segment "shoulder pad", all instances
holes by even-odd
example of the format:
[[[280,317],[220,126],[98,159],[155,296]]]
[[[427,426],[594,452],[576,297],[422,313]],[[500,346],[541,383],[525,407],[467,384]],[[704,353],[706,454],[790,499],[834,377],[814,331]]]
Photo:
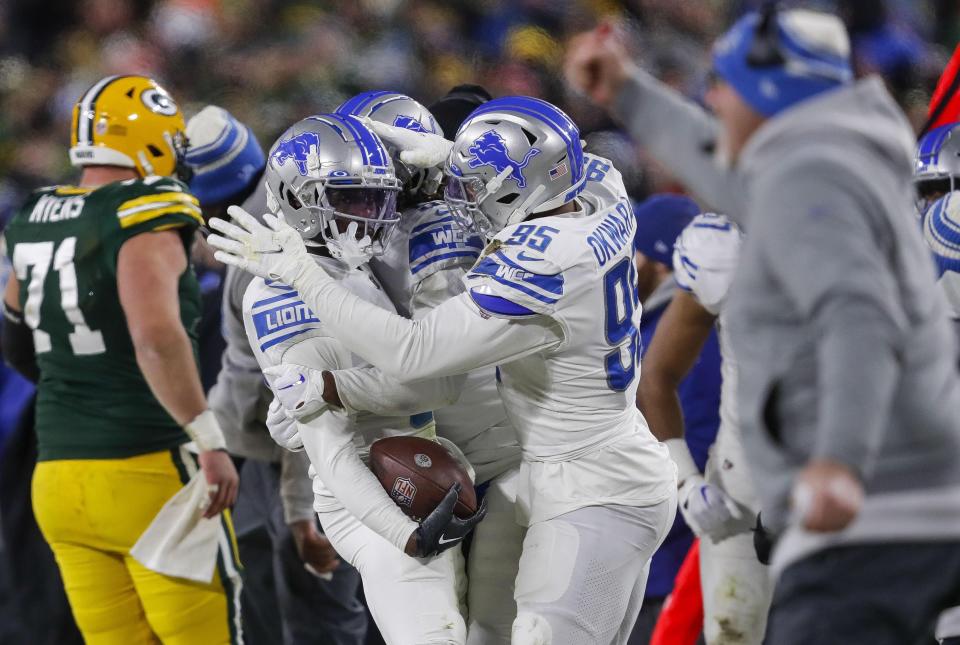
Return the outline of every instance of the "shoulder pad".
[[[500,245],[496,240],[487,247],[484,255],[464,278],[465,284],[474,302],[483,310],[492,315],[500,317],[527,317],[537,314],[551,314],[564,292],[564,278],[562,268],[548,258],[525,247]]]
[[[251,325],[261,352],[266,352],[269,348],[311,331],[319,327],[320,321],[312,311],[305,305],[297,291],[281,283],[256,278],[250,284],[244,296],[244,314],[248,330]]]
[[[404,228],[409,231],[408,240],[408,250],[410,271],[416,279],[421,279],[443,269],[458,266],[468,269],[477,260],[483,247],[483,240],[480,235],[463,229],[443,201],[433,201],[405,211],[401,217],[405,219]]]
[[[187,187],[179,180],[169,177],[150,176],[145,178],[121,182],[118,187],[118,196],[117,215],[121,228],[126,228],[171,214],[181,215],[193,220],[198,224],[203,224],[202,214],[197,198],[188,192]]]
[[[674,276],[679,286],[692,293],[705,308],[716,316],[719,312],[739,261],[742,234],[738,227],[725,216],[712,213],[705,213],[695,217],[682,232],[675,245],[673,257]]]
[[[622,199],[629,199],[621,174],[608,159],[587,153],[584,159],[585,164],[586,180],[582,195],[589,201],[596,202],[595,208],[599,210],[617,203]]]

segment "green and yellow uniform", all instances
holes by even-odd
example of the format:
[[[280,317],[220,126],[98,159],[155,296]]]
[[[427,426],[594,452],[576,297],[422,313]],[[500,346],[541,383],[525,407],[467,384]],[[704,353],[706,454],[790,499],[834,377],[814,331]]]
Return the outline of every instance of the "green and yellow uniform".
[[[20,305],[28,325],[34,329],[34,343],[41,375],[36,411],[40,460],[113,458],[137,455],[172,448],[189,441],[184,432],[155,399],[137,365],[134,349],[117,292],[117,258],[123,243],[138,234],[175,228],[182,236],[187,250],[194,231],[202,221],[196,199],[175,179],[154,177],[111,183],[93,190],[68,186],[46,188],[36,191],[9,225],[5,234],[7,249],[20,285]],[[199,287],[191,269],[179,278],[179,301],[182,323],[195,344],[201,308]]]
[[[94,189],[60,186],[36,190],[6,229],[5,240],[19,286],[21,312],[32,330],[40,376],[36,409],[39,461],[33,483],[34,510],[41,528],[57,558],[74,614],[87,642],[102,645],[149,642],[192,644],[238,642],[240,630],[233,579],[239,564],[231,554],[232,532],[228,513],[224,513],[224,547],[212,583],[203,584],[159,574],[141,565],[128,552],[165,504],[197,470],[194,458],[183,447],[190,439],[155,398],[139,368],[117,287],[117,260],[122,245],[135,235],[173,229],[181,236],[186,253],[202,220],[199,205],[183,183],[171,178],[149,177],[111,183]],[[179,277],[179,304],[182,324],[195,344],[201,308],[199,287],[191,267]]]

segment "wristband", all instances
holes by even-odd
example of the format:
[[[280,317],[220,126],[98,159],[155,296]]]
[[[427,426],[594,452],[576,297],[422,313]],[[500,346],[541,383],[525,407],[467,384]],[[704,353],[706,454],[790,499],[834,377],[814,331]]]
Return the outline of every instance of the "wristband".
[[[681,486],[685,480],[694,475],[699,475],[700,472],[693,459],[688,446],[683,438],[673,438],[663,442],[668,449],[671,458],[677,466],[678,470],[678,486]]]
[[[226,450],[224,435],[212,410],[206,409],[183,427],[188,436],[195,442],[199,451],[204,452],[215,450]]]

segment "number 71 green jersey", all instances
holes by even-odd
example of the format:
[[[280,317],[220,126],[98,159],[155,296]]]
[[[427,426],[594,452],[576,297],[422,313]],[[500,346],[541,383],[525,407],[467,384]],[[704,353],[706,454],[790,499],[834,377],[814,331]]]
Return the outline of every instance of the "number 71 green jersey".
[[[6,249],[19,284],[20,306],[27,324],[31,328],[40,372],[36,416],[40,460],[119,458],[171,448],[189,440],[183,431],[154,398],[139,368],[117,289],[117,259],[122,244],[137,234],[174,229],[181,234],[187,252],[196,227],[202,222],[200,207],[181,182],[170,178],[150,177],[143,180],[118,181],[93,189],[64,186],[44,188],[34,192],[5,230]],[[195,346],[201,308],[199,288],[191,268],[179,278],[179,303],[182,322]]]

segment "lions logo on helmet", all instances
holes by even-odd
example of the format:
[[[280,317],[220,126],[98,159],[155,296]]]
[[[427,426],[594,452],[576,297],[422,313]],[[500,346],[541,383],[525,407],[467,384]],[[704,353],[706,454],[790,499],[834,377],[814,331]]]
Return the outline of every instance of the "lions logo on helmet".
[[[504,140],[496,131],[491,129],[484,133],[474,140],[474,144],[468,148],[468,152],[475,157],[467,162],[470,168],[475,168],[485,165],[492,166],[498,175],[508,168],[512,168],[508,178],[516,182],[517,186],[522,189],[526,187],[526,180],[523,174],[523,170],[534,156],[540,154],[541,150],[537,148],[531,148],[525,155],[523,160],[518,162],[510,157]]]
[[[317,155],[317,150],[321,144],[319,136],[314,132],[305,132],[292,138],[280,141],[276,147],[271,159],[279,166],[284,165],[288,160],[292,160],[296,166],[300,175],[307,176],[308,172],[318,170],[320,165]]]
[[[424,133],[435,133],[435,130],[429,130],[417,119],[411,116],[399,114],[395,118],[392,125],[396,127],[404,128],[412,131]]]

